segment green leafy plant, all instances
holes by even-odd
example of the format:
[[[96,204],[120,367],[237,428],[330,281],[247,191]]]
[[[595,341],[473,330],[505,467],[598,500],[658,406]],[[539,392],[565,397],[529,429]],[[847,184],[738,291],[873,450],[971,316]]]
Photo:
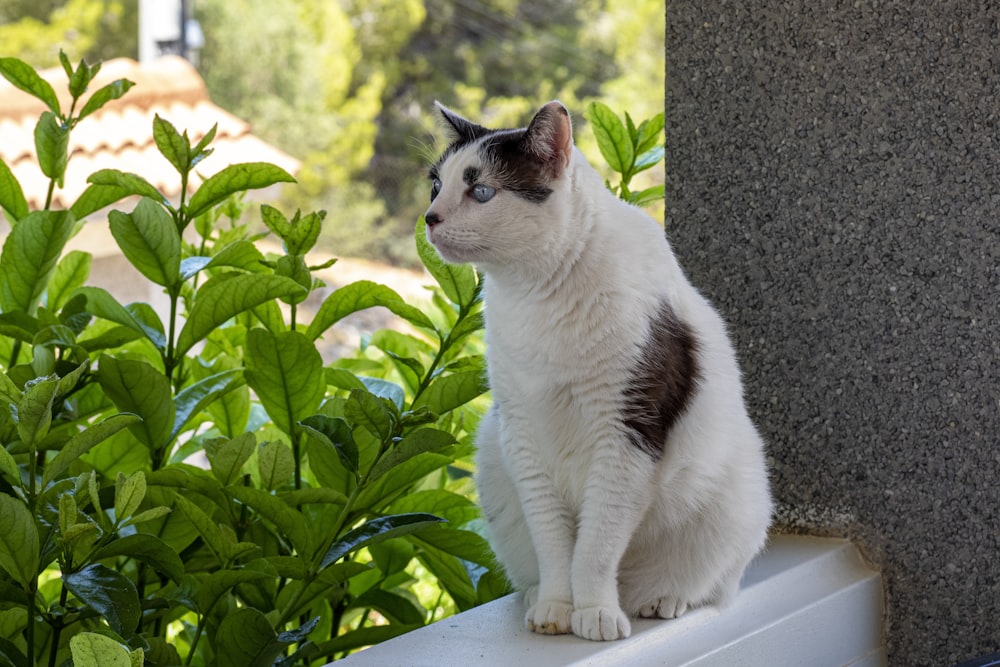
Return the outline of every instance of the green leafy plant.
[[[624,121],[604,103],[596,101],[588,106],[588,118],[593,128],[600,152],[607,163],[620,177],[617,184],[607,183],[607,187],[623,200],[638,206],[644,206],[664,198],[664,185],[660,184],[636,191],[630,189],[633,176],[652,168],[664,160],[665,148],[661,140],[664,127],[664,116],[662,112],[636,126],[629,114],[625,112]]]
[[[45,209],[32,212],[10,168],[0,162],[0,206],[11,226],[0,258],[0,665],[313,665],[412,629],[454,610],[466,609],[506,591],[485,542],[476,531],[479,514],[472,501],[468,460],[484,387],[479,280],[472,268],[441,263],[417,225],[418,252],[438,284],[420,309],[384,285],[362,280],[333,290],[312,314],[302,306],[325,286],[319,276],[333,262],[309,263],[325,213],[286,214],[263,205],[260,218],[284,247],[281,254],[265,254],[246,222],[245,191],[294,180],[280,168],[264,163],[231,164],[192,188],[194,169],[210,154],[214,128],[196,142],[157,116],[152,137],[183,183],[179,201],[172,201],[139,175],[107,168],[89,176],[89,186],[67,210],[51,210],[52,193],[63,181],[70,133],[75,125],[132,86],[122,79],[83,97],[99,66],[72,66],[62,57],[73,103],[65,115],[51,86],[19,59],[0,58],[0,74],[47,105],[35,132],[39,164],[51,183]],[[169,298],[169,313],[158,313],[148,302],[121,303],[108,291],[87,284],[93,257],[65,246],[87,216],[127,197],[139,197],[131,211],[112,210],[107,223],[125,259]],[[407,330],[372,333],[356,356],[323,362],[324,335],[346,315],[379,305],[405,321]]]

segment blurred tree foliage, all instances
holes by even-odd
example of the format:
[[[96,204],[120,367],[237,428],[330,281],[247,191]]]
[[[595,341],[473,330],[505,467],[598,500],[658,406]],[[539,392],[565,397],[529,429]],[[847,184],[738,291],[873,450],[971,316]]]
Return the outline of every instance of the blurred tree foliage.
[[[17,56],[37,68],[58,66],[60,47],[74,62],[84,58],[93,62],[120,56],[137,57],[138,47],[138,0],[1,0],[0,5],[0,56]]]
[[[286,189],[288,206],[329,210],[323,241],[332,253],[385,259],[402,264],[417,264],[412,242],[412,223],[425,209],[428,193],[424,167],[436,152],[444,134],[432,111],[435,99],[491,127],[522,125],[540,104],[559,98],[574,112],[577,141],[596,164],[602,162],[582,112],[595,98],[640,120],[663,110],[665,0],[398,0],[191,0],[206,39],[198,63],[215,103],[252,122],[256,134],[303,160],[298,187]],[[136,56],[136,0],[5,0],[0,3],[0,51],[40,66],[55,65],[60,45],[72,58],[105,59],[119,55]],[[655,170],[641,176],[654,180],[663,176]]]
[[[664,0],[617,3],[607,0],[340,0],[197,0],[198,15],[207,38],[200,67],[216,102],[253,122],[256,133],[304,160],[299,187],[288,190],[292,206],[329,209],[324,240],[336,254],[370,256],[410,265],[416,261],[409,234],[414,220],[425,210],[428,194],[424,168],[443,136],[431,106],[435,99],[490,126],[522,125],[541,103],[557,97],[576,112],[577,139],[591,155],[599,155],[581,114],[590,100],[599,99],[640,119],[662,111],[664,68]]]

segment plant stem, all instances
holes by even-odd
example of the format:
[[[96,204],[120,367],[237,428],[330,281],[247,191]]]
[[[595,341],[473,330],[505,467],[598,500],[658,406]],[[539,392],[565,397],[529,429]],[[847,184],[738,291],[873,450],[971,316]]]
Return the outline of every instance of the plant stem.
[[[46,211],[50,209],[51,203],[53,196],[56,183],[56,179],[50,179],[50,181],[48,189],[44,207]]]
[[[63,626],[63,619],[59,618],[57,623],[53,625],[53,630],[50,651],[48,667],[55,667],[59,643]],[[63,585],[60,595],[60,607],[65,608],[68,597],[68,589]]]
[[[35,659],[35,617],[37,613],[36,602],[36,595],[38,583],[37,573],[29,585],[27,592],[27,613],[26,642],[27,654],[29,663],[33,664]]]

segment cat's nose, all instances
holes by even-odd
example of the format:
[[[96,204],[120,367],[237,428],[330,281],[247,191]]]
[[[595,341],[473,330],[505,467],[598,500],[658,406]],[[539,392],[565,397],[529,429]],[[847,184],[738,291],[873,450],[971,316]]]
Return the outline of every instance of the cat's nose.
[[[428,226],[433,226],[443,221],[443,219],[440,214],[430,211],[425,215],[425,221]]]

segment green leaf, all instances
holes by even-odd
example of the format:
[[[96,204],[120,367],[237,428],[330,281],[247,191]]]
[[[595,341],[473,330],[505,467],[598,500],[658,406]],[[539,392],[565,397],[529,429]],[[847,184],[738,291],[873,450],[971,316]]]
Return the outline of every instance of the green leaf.
[[[426,223],[422,216],[417,220],[415,236],[418,254],[424,265],[438,283],[445,294],[452,302],[462,307],[470,307],[478,297],[479,291],[475,270],[468,264],[459,265],[446,263],[438,254],[426,236]]]
[[[261,485],[266,489],[273,490],[291,481],[294,473],[295,465],[293,453],[290,447],[281,440],[263,442],[258,449],[257,459]]]
[[[140,305],[132,304],[123,307],[106,289],[95,287],[82,287],[73,292],[74,296],[78,294],[85,296],[87,300],[87,312],[97,317],[111,321],[129,328],[146,337],[161,352],[166,348],[166,339],[162,324],[156,319],[143,317]],[[147,320],[153,319],[152,324]]]
[[[101,442],[122,429],[138,423],[141,419],[135,414],[118,414],[110,417],[73,436],[53,459],[47,463],[42,479],[42,488],[46,487],[67,469],[76,460]]]
[[[357,311],[377,306],[382,306],[414,325],[425,329],[434,330],[434,325],[422,311],[406,303],[399,294],[390,288],[370,281],[362,280],[341,287],[328,296],[321,306],[307,330],[306,335],[312,339],[317,339],[331,326],[344,317]]]
[[[352,603],[352,607],[364,609],[371,608],[377,611],[394,623],[400,623],[414,625],[423,623],[425,619],[425,613],[423,609],[417,606],[410,599],[394,593],[380,589],[370,589],[360,596]]]
[[[94,92],[85,104],[79,115],[80,120],[101,108],[108,102],[122,97],[135,83],[125,79],[118,79],[106,85]]]
[[[429,527],[418,536],[414,536],[412,540],[419,545],[429,544],[445,552],[470,562],[489,568],[495,567],[496,558],[493,554],[488,542],[481,536],[474,532],[467,530],[462,530],[443,525]]]
[[[19,403],[22,397],[22,392],[7,374],[0,372],[0,400],[13,404]]]
[[[381,472],[381,476],[376,480],[366,485],[358,496],[355,506],[374,508],[382,507],[396,495],[408,490],[415,484],[431,473],[453,463],[454,456],[427,451],[402,462],[393,467]]]
[[[374,465],[369,473],[369,481],[373,482],[386,473],[414,457],[427,452],[438,452],[456,443],[455,437],[445,431],[429,428],[425,428],[414,431],[408,435]]]
[[[48,285],[48,309],[53,310],[61,310],[69,300],[73,292],[84,285],[89,277],[92,265],[93,257],[90,253],[77,250],[73,250],[63,256],[56,266]]]
[[[235,438],[206,446],[205,451],[213,473],[223,486],[228,486],[241,478],[243,465],[247,462],[252,455],[256,447],[256,438],[253,432],[242,434]]]
[[[77,69],[70,74],[69,87],[69,92],[74,99],[81,97],[86,90],[92,77],[90,69],[82,59]]]
[[[146,479],[143,471],[137,471],[127,477],[119,471],[116,480],[114,503],[116,521],[121,522],[131,516],[140,506],[146,495]]]
[[[283,240],[288,255],[304,255],[312,249],[318,238],[325,215],[325,211],[310,213],[303,217],[297,212],[291,221],[288,221],[278,209],[265,204],[261,208],[262,219],[270,230]]]
[[[181,239],[170,215],[159,205],[147,198],[142,198],[131,215],[112,210],[109,215],[109,225],[111,232],[126,258],[141,274],[156,284],[173,289],[178,284],[181,256]]]
[[[619,117],[605,104],[595,101],[588,106],[589,117],[601,154],[612,169],[622,174],[631,170],[634,157],[634,149],[626,128]]]
[[[43,173],[48,177],[56,181],[61,187],[68,159],[69,133],[69,128],[62,124],[56,114],[50,111],[46,111],[42,115],[35,128],[34,136],[39,165]]]
[[[655,166],[664,159],[665,151],[665,147],[661,145],[653,148],[638,156],[634,165],[633,174],[639,173]]]
[[[51,424],[53,403],[59,388],[59,381],[57,376],[53,375],[44,378],[40,378],[26,385],[24,394],[17,407],[17,431],[22,441],[27,444],[32,445],[42,440],[48,433]]]
[[[102,354],[98,365],[97,379],[107,395],[121,411],[135,414],[142,418],[142,422],[129,426],[131,433],[154,452],[170,443],[170,435],[175,417],[175,409],[172,399],[169,379],[147,362],[128,359],[117,359]]]
[[[312,551],[315,547],[314,530],[310,525],[305,516],[277,497],[267,492],[251,487],[234,485],[225,489],[231,496],[249,507],[275,525],[281,535],[287,536],[298,553],[307,558],[312,556]]]
[[[88,177],[87,182],[94,185],[103,186],[111,186],[119,188],[124,194],[121,196],[134,195],[148,198],[158,203],[167,205],[167,201],[159,191],[143,177],[133,173],[112,169],[102,169],[93,173]]]
[[[0,493],[0,567],[27,590],[32,584],[39,568],[39,536],[32,515],[24,503],[12,496]]]
[[[269,574],[257,570],[245,569],[235,570],[224,569],[215,571],[202,581],[195,598],[198,609],[202,614],[208,614],[218,601],[230,590],[236,586],[272,578]]]
[[[321,655],[332,655],[384,642],[419,628],[423,625],[392,624],[372,627],[367,627],[347,632],[329,641],[318,644],[317,648]]]
[[[278,641],[277,634],[263,613],[253,608],[242,608],[225,616],[219,626],[216,635],[216,666],[221,667],[270,667],[276,658],[284,652],[287,644]]]
[[[219,276],[208,281],[198,291],[195,297],[195,304],[178,338],[176,354],[181,357],[195,344],[236,315],[274,299],[303,292],[303,288],[294,281],[288,278],[272,275],[239,274],[235,275]]]
[[[130,579],[100,563],[94,563],[75,573],[65,573],[62,579],[63,583],[75,597],[99,613],[117,634],[126,638],[131,637],[134,633],[141,615],[141,611],[138,593],[134,583]]]
[[[353,432],[349,424],[339,417],[330,417],[323,415],[313,415],[301,421],[300,423],[308,437],[316,442],[318,446],[334,450],[346,468],[350,471],[356,473],[359,468],[359,452],[353,436]]]
[[[141,665],[143,652],[141,648],[132,651],[126,646],[107,636],[91,632],[82,632],[72,636],[69,643],[74,667],[135,667],[136,664]],[[132,654],[138,654],[140,659],[138,663],[133,662]]]
[[[191,150],[190,144],[186,137],[181,135],[171,123],[156,114],[153,123],[153,137],[159,151],[175,168],[182,175],[187,174],[190,168]]]
[[[441,523],[442,519],[429,514],[420,513],[385,516],[373,519],[350,531],[332,545],[322,560],[320,567],[325,568],[339,560],[348,554],[366,546],[411,533],[429,525]]]
[[[298,420],[303,416],[315,414],[325,394],[325,383],[322,358],[312,342],[304,335],[295,331],[273,334],[263,329],[253,329],[248,333],[246,346],[244,375],[277,427],[286,433],[292,434]]]
[[[202,214],[234,193],[255,189],[265,188],[279,182],[295,182],[294,178],[283,169],[269,163],[255,162],[230,165],[204,181],[192,197],[188,205],[188,215],[192,218]]]
[[[194,526],[210,550],[214,553],[220,564],[225,564],[226,555],[230,547],[222,531],[209,515],[197,505],[178,494],[175,498],[175,508],[179,509],[183,514]]]
[[[229,369],[206,377],[193,384],[186,387],[174,397],[175,411],[175,421],[170,435],[171,442],[183,431],[187,424],[211,404],[221,399],[229,392],[245,384],[240,369]]]
[[[29,65],[23,61],[12,57],[0,58],[0,75],[4,76],[15,87],[39,99],[55,114],[60,113],[59,103],[55,92],[51,85],[46,81]]]
[[[62,252],[74,229],[75,220],[71,214],[65,211],[40,211],[28,214],[11,231],[4,243],[0,261],[0,309],[5,313],[20,311],[33,315],[37,310],[41,296],[45,291],[50,277]]]
[[[146,533],[136,533],[114,539],[93,554],[93,560],[98,561],[110,558],[125,557],[133,558],[147,564],[157,572],[166,576],[173,581],[179,584],[184,575],[184,564],[180,557],[174,549],[160,538]]]
[[[440,375],[433,380],[424,392],[419,395],[413,405],[413,409],[424,407],[438,414],[444,414],[470,401],[486,392],[488,388],[484,371],[478,369],[474,370]]]
[[[20,486],[21,482],[20,473],[16,461],[4,447],[0,445],[0,479],[5,475],[9,483]]]
[[[383,442],[387,441],[393,434],[395,418],[393,413],[384,400],[365,390],[354,389],[350,393],[345,407],[346,415],[349,420],[365,428],[373,435],[377,437]]]
[[[267,270],[264,256],[250,240],[239,240],[227,245],[214,255],[210,257],[197,256],[184,259],[181,264],[181,276],[183,280],[189,279],[204,269],[222,267],[226,266],[240,269],[254,273],[259,273]]]
[[[630,199],[630,203],[641,207],[662,199],[665,197],[665,185],[660,185],[654,186],[632,194]]]
[[[418,552],[418,558],[437,580],[438,584],[451,596],[459,610],[465,610],[475,606],[477,599],[476,591],[468,572],[462,562],[456,557],[435,548],[425,543]]]
[[[29,213],[28,205],[22,189],[16,178],[4,162],[0,160],[0,205],[4,210],[12,226],[14,226]]]
[[[661,139],[665,124],[665,114],[662,111],[651,118],[641,123],[639,127],[635,150],[636,154],[641,155],[652,149]]]

